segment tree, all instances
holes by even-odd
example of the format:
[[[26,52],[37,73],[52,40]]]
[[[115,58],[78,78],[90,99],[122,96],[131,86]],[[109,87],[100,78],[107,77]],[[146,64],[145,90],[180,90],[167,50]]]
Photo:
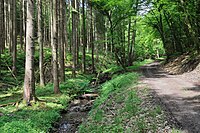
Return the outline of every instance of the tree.
[[[27,5],[27,0],[23,0],[22,6],[23,18],[23,26],[24,40],[24,49],[26,49],[26,21],[27,15],[26,11]]]
[[[76,12],[77,10],[76,17],[76,42],[77,40],[76,45],[76,67],[80,66],[79,65],[79,53],[80,39],[80,10],[79,12],[80,8],[80,0],[76,0]]]
[[[13,74],[16,75],[17,67],[16,69],[17,55],[17,38],[16,29],[17,31],[16,26],[16,0],[12,0],[13,11],[12,9],[13,12],[11,18],[12,16],[12,32],[11,30],[12,38],[12,52],[13,56],[12,54],[13,59],[13,63],[12,70]]]
[[[40,52],[39,61],[40,77],[40,85],[43,86],[45,85],[44,75],[43,62],[44,62],[43,59],[44,58],[43,51],[43,42],[42,27],[42,2],[41,0],[37,0],[38,14],[37,19],[38,17],[38,23],[37,21],[38,27],[38,41]]]
[[[4,42],[5,44],[5,36],[4,38],[5,34],[5,30],[4,19],[4,0],[0,0],[0,32],[1,30],[0,35],[0,75],[1,73],[1,58],[2,48],[4,44],[5,46]]]
[[[126,34],[125,34],[127,30],[126,27],[128,27],[127,21],[131,18],[137,19],[136,18],[141,1],[139,0],[131,1],[133,0],[120,0],[116,1],[110,0],[92,0],[91,5],[97,10],[106,17],[108,21],[109,31],[107,34],[109,46],[109,48],[111,52],[115,57],[115,58],[119,65],[120,65],[125,69],[127,65],[131,65],[134,60],[133,59],[133,51],[134,39],[136,34],[131,34],[134,35],[131,44],[131,39],[127,40],[126,38]],[[128,47],[126,42],[128,42],[129,41]],[[135,22],[137,21],[133,20],[131,20]],[[130,17],[133,16],[135,17]],[[126,50],[128,49],[129,51]]]
[[[20,16],[19,14],[20,18],[19,17],[20,20],[20,42],[21,48],[22,50],[24,46],[22,45],[24,45],[23,38],[23,0],[21,0],[20,3],[20,13],[19,11]]]
[[[92,73],[96,72],[95,71],[95,65],[94,52],[94,39],[93,26],[93,9],[91,4],[90,7],[90,13],[91,17],[90,24],[90,41],[92,52]]]
[[[72,72],[72,77],[75,77],[76,75],[76,61],[77,57],[75,56],[77,56],[76,52],[77,46],[77,39],[76,41],[77,37],[77,29],[76,22],[77,24],[76,17],[77,12],[76,9],[77,9],[76,6],[77,8],[76,0],[72,0],[72,5],[73,9],[72,14],[72,51],[73,57]]]
[[[83,37],[82,43],[83,41],[83,50],[82,54],[83,52],[82,61],[82,70],[85,74],[86,70],[86,49],[87,39],[86,24],[85,8],[85,0],[82,0],[82,17],[83,15],[82,20],[82,24],[83,22],[82,27],[82,32],[83,36],[82,39]]]
[[[64,30],[64,19],[65,17],[63,16],[67,14],[62,12],[66,11],[63,9],[66,8],[62,5],[66,5],[65,4],[63,0],[61,0],[59,4],[59,20],[58,18],[59,22],[58,25],[59,25],[58,32],[58,40],[59,56],[60,72],[60,81],[63,82],[65,81],[65,69],[64,54],[65,56],[64,51],[64,47],[65,43],[64,32],[65,28]]]
[[[51,26],[52,24],[51,29],[51,43],[52,51],[53,67],[53,77],[54,89],[54,93],[56,94],[60,93],[59,86],[58,70],[58,51],[57,36],[57,24],[56,26],[57,21],[56,23],[57,17],[57,0],[53,0],[52,3],[52,11],[51,16],[52,14]]]
[[[27,17],[26,24],[27,28],[26,33],[26,57],[25,70],[24,87],[24,96],[23,98],[25,102],[29,105],[32,100],[35,101],[36,101],[35,90],[35,86],[34,69],[34,38],[34,7],[35,1],[33,0],[28,0],[27,3]]]

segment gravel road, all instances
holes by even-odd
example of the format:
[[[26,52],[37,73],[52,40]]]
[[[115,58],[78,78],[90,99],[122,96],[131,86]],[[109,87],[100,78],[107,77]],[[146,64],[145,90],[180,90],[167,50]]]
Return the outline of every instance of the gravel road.
[[[161,100],[161,104],[164,104],[174,119],[180,124],[182,128],[182,132],[187,133],[200,133],[200,82],[199,78],[194,78],[198,76],[199,75],[193,74],[187,74],[190,77],[186,77],[186,73],[185,75],[171,75],[165,72],[161,69],[159,68],[159,64],[160,63],[156,62],[142,67],[141,69],[144,75],[142,82],[148,86],[151,90],[155,92],[157,97]]]

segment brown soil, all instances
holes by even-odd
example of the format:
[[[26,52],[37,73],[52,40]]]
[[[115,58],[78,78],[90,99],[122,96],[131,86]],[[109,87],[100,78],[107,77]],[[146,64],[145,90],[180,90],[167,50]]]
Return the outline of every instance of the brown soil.
[[[182,74],[186,72],[190,72],[197,68],[200,68],[200,55],[191,54],[187,53],[186,53],[182,55],[177,57],[171,58],[166,64],[165,63],[163,67],[165,71],[169,72],[171,74]]]
[[[160,103],[171,116],[170,117],[179,124],[178,125],[182,127],[182,132],[189,133],[200,133],[200,84],[199,80],[200,74],[197,70],[192,71],[194,72],[187,73],[180,75],[171,75],[160,68],[159,69],[160,63],[156,62],[145,66],[141,68],[144,75],[143,80],[142,78],[142,83],[145,83],[155,94],[154,96],[158,99],[160,99]]]

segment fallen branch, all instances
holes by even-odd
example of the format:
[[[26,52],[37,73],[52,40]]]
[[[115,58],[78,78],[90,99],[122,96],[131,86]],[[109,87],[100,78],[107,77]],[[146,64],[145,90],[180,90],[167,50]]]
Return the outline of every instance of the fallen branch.
[[[22,98],[16,102],[13,102],[5,104],[1,104],[0,107],[5,107],[10,105],[18,107],[19,103],[24,99]]]
[[[15,102],[11,102],[13,103],[1,104],[0,107],[5,107],[11,105],[13,105],[14,107]]]
[[[18,82],[18,81],[15,75],[12,71],[8,64],[6,62],[6,65],[8,69],[16,81]]]

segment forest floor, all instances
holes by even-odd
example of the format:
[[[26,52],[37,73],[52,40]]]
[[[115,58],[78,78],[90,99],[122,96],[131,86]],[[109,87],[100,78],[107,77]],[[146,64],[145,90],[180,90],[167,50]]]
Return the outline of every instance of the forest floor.
[[[182,131],[182,132],[189,133],[199,133],[200,131],[200,105],[199,107],[200,99],[200,81],[199,83],[200,74],[198,71],[198,67],[194,70],[193,71],[178,75],[173,75],[161,68],[159,62],[156,62],[149,64],[142,67],[141,69],[144,75],[142,78],[141,82],[148,86],[154,95],[155,99],[157,99],[160,104],[177,124],[177,125],[181,127]]]

